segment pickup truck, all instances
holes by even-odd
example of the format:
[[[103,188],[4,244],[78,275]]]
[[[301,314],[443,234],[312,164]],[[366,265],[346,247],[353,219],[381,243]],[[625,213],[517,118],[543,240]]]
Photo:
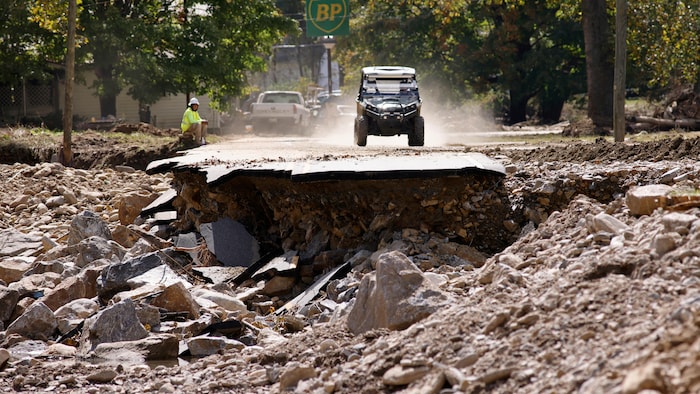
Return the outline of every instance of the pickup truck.
[[[260,94],[256,102],[251,104],[250,115],[250,122],[254,131],[258,132],[270,130],[292,130],[298,133],[304,132],[308,127],[310,122],[311,114],[310,110],[306,107],[304,99],[301,93],[294,91],[266,91]]]

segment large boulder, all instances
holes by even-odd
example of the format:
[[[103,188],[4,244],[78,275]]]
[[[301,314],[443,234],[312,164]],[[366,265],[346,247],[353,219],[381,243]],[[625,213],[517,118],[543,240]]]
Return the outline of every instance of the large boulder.
[[[348,316],[347,323],[348,327],[353,333],[358,334],[377,328],[387,328],[393,330],[402,330],[425,318],[447,304],[448,298],[436,285],[425,277],[420,269],[407,258],[403,253],[394,251],[381,255],[378,260],[376,272],[365,275],[360,284],[355,302]]]

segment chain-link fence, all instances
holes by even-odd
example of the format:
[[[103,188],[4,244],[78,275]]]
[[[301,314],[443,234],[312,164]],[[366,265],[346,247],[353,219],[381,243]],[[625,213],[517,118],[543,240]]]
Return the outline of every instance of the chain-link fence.
[[[4,124],[44,122],[46,118],[53,117],[53,115],[59,111],[58,98],[55,84],[50,82],[44,83],[27,81],[16,85],[0,85],[0,123]]]

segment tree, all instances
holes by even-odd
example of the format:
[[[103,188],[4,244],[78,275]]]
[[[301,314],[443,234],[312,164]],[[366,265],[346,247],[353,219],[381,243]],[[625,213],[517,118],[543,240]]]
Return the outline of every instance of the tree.
[[[608,20],[606,0],[583,0],[581,4],[584,36],[585,40],[588,104],[588,116],[594,125],[602,127],[612,127],[613,119],[613,106],[614,48],[612,44],[612,35]]]
[[[486,1],[470,2],[471,13],[483,20],[481,30],[483,41],[467,59],[474,69],[475,77],[473,84],[479,92],[495,89],[508,93],[507,120],[514,124],[527,119],[531,99],[536,98],[539,104],[539,115],[545,122],[555,122],[559,119],[564,102],[574,93],[586,89],[582,86],[584,67],[582,32],[580,25],[563,10],[561,2],[544,0],[526,1]]]
[[[640,74],[637,79],[641,83],[646,83],[646,87],[662,91],[666,89],[684,85],[693,86],[700,93],[700,34],[700,0],[688,0],[669,2],[660,2],[652,0],[629,1],[628,14],[628,46],[630,63],[636,65],[635,69]]]
[[[239,94],[245,87],[245,72],[263,70],[265,63],[262,55],[269,52],[272,45],[280,41],[285,35],[296,31],[296,23],[278,13],[272,1],[220,0],[115,0],[111,1],[83,0],[79,20],[87,42],[78,49],[78,58],[89,59],[96,76],[93,87],[100,101],[101,116],[116,115],[116,96],[128,85],[130,95],[141,102],[152,103],[164,95],[182,93],[210,94],[215,102],[224,100],[225,96]]]
[[[76,0],[69,0],[68,13],[68,29],[66,43],[66,62],[65,60],[66,74],[65,103],[63,118],[63,137],[62,162],[66,165],[70,164],[73,160],[71,135],[73,126],[72,121],[73,110],[72,107],[72,94],[74,81],[75,65],[75,43],[76,27],[77,7]]]
[[[351,4],[354,16],[351,20],[351,35],[346,39],[340,36],[337,47],[338,57],[347,69],[355,69],[359,71],[350,74],[349,80],[357,79],[362,66],[373,64],[398,64],[416,67],[423,91],[427,93],[431,90],[435,91],[435,100],[446,101],[458,101],[470,96],[465,76],[466,69],[462,65],[464,53],[474,46],[476,30],[471,23],[472,17],[469,13],[464,0],[448,2],[433,0],[409,0],[398,4],[379,0],[357,1]]]
[[[64,37],[44,28],[40,22],[34,18],[25,0],[5,0],[0,5],[0,84],[16,85],[23,79],[48,80],[53,76],[49,71],[48,62],[57,63],[61,62],[63,58],[65,39]]]

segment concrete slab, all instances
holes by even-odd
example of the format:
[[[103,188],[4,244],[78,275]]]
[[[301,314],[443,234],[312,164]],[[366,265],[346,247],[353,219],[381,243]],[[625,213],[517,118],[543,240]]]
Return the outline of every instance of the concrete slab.
[[[428,155],[395,156],[377,157],[365,156],[339,160],[305,160],[285,162],[270,162],[233,165],[210,165],[188,162],[178,162],[178,158],[173,158],[171,162],[152,163],[157,167],[164,166],[175,171],[194,171],[206,173],[207,183],[214,185],[232,178],[242,176],[271,177],[287,178],[297,182],[309,182],[329,180],[403,179],[408,178],[431,178],[439,176],[457,176],[477,172],[486,172],[495,175],[505,175],[505,167],[499,162],[481,153],[473,152],[464,153],[432,153]]]
[[[346,262],[334,268],[322,276],[307,289],[292,300],[288,302],[282,307],[275,311],[275,315],[281,315],[293,311],[297,311],[302,308],[314,299],[319,293],[331,280],[343,277],[348,273],[351,268],[350,262]]]
[[[242,224],[229,218],[224,217],[215,222],[202,224],[199,231],[206,241],[207,247],[224,266],[238,266],[247,267],[259,259],[259,247],[258,243],[255,239],[245,228]]]

